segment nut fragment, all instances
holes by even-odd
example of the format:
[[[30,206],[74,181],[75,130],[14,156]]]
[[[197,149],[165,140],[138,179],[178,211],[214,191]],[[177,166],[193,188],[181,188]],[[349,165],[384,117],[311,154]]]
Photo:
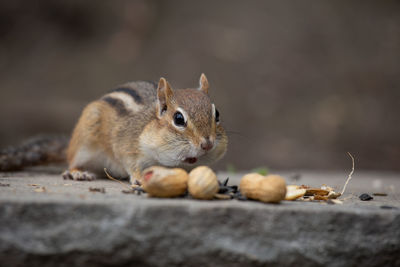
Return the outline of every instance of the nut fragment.
[[[154,166],[144,170],[142,179],[143,183],[143,189],[148,193],[150,197],[176,197],[184,194],[187,188],[188,175],[186,171],[182,169],[176,168],[172,169],[158,166]]]
[[[289,185],[285,188],[287,189],[286,192],[285,200],[295,200],[299,198],[304,196],[306,192],[306,189],[299,187],[301,186],[293,185]]]
[[[277,203],[284,199],[286,194],[286,185],[285,181],[281,176],[277,175],[270,175],[264,176],[257,174],[253,173],[244,176],[240,183],[240,189],[242,194],[249,198],[269,203]]]
[[[314,200],[321,200],[325,201],[329,199],[328,196],[318,195],[314,195]]]
[[[322,189],[318,188],[308,188],[306,191],[305,195],[308,196],[318,195],[321,196],[325,196],[329,194],[329,191],[327,190]]]
[[[336,199],[341,196],[341,193],[340,192],[330,191],[328,195],[328,198],[331,199]]]
[[[212,199],[219,189],[219,185],[218,182],[217,177],[213,171],[209,167],[205,166],[199,166],[194,169],[189,173],[188,186],[189,193],[196,199]]]
[[[232,199],[232,196],[231,195],[221,194],[218,193],[214,195],[215,200],[216,199],[225,200]]]

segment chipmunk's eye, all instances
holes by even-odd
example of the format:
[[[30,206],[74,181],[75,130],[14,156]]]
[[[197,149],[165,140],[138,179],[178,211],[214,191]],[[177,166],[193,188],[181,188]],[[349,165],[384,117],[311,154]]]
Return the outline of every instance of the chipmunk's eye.
[[[215,121],[218,122],[220,121],[219,116],[219,112],[216,108],[215,113]]]
[[[174,122],[174,123],[176,126],[180,126],[182,127],[186,126],[186,124],[183,114],[181,112],[177,111],[178,112],[175,112],[173,116]]]

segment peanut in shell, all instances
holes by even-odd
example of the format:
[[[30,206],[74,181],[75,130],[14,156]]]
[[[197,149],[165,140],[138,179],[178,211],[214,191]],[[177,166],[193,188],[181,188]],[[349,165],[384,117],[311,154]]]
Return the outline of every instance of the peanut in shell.
[[[253,173],[244,176],[241,180],[240,185],[240,189],[242,194],[249,198],[260,201],[268,203],[278,203],[285,198],[286,194],[286,185],[285,180],[281,176],[277,175],[271,175],[263,176],[259,174]]]
[[[285,181],[281,176],[277,175],[267,175],[260,183],[260,189],[262,193],[259,197],[259,200],[263,202],[272,203],[279,203],[280,201],[285,199],[286,193],[286,185]]]
[[[158,197],[162,198],[175,197],[179,196],[185,193],[187,189],[188,175],[186,171],[182,169],[178,168],[167,168],[159,166],[154,166],[149,168],[148,168],[143,171],[142,182],[143,189],[147,192],[150,197]]]
[[[260,181],[266,177],[262,175],[257,173],[251,173],[242,177],[239,187],[242,194],[243,195],[250,199],[253,199],[258,200],[258,198],[261,193],[259,190],[259,185]]]
[[[200,199],[204,199],[206,200],[213,199],[215,194],[219,191],[219,186],[216,174],[207,166],[199,166],[194,169],[189,173],[188,186],[188,190],[190,194],[193,198]]]

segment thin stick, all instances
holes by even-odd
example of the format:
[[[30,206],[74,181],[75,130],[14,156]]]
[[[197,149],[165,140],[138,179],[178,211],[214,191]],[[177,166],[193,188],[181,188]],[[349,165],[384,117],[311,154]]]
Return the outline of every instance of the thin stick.
[[[351,157],[352,161],[352,170],[348,176],[348,177],[342,190],[341,194],[342,196],[345,191],[346,187],[349,182],[351,178],[353,173],[354,173],[354,168],[355,164],[354,162],[354,158],[348,151],[347,154]]]
[[[104,168],[104,171],[108,178],[114,181],[118,182],[124,186],[130,189],[131,191],[132,189],[132,188],[126,184],[117,179],[114,178],[108,173],[106,168]]]

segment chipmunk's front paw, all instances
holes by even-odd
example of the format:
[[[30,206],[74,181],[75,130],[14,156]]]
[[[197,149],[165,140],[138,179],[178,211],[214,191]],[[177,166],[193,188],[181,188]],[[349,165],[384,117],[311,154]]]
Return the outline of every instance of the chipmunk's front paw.
[[[92,181],[96,179],[96,175],[93,173],[86,171],[75,170],[69,171],[71,170],[66,170],[62,175],[62,177],[66,180],[86,181]]]

